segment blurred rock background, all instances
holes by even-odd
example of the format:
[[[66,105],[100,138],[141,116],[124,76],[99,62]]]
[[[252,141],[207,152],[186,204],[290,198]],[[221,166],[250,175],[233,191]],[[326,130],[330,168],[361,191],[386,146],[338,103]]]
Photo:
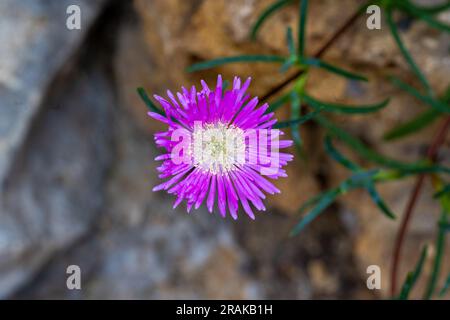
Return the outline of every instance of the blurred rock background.
[[[273,0],[1,0],[0,5],[0,277],[0,298],[189,298],[357,299],[387,298],[391,250],[398,223],[386,220],[363,192],[354,192],[343,198],[296,238],[288,238],[288,233],[298,219],[296,211],[301,203],[324,188],[336,185],[348,174],[323,154],[321,129],[310,126],[302,126],[307,159],[297,159],[288,168],[289,177],[278,182],[283,194],[268,199],[269,210],[250,222],[244,214],[236,221],[209,214],[204,208],[187,215],[183,208],[171,210],[173,199],[162,193],[152,193],[151,189],[157,182],[154,158],[157,153],[151,134],[161,126],[147,117],[146,108],[136,93],[136,88],[142,86],[152,93],[160,94],[205,80],[214,82],[218,72],[229,80],[235,75],[253,78],[251,93],[259,96],[286,77],[270,64],[236,64],[193,74],[184,71],[191,63],[220,56],[249,53],[286,54],[285,29],[289,25],[296,29],[298,9],[295,4],[282,9],[264,25],[256,42],[248,41],[248,31],[258,15]],[[378,101],[389,96],[393,97],[389,108],[369,117],[336,118],[340,124],[379,151],[407,160],[420,159],[438,124],[409,138],[393,143],[381,143],[381,136],[388,129],[425,109],[413,99],[386,83],[383,76],[394,73],[407,77],[410,73],[384,24],[379,32],[367,30],[363,16],[327,53],[326,60],[369,75],[371,82],[363,85],[318,71],[309,80],[309,91],[322,100],[353,103]],[[449,37],[403,17],[402,36],[438,93],[448,85],[450,72]],[[317,49],[359,4],[358,0],[311,0],[307,37],[309,54]],[[429,182],[411,225],[402,260],[401,279],[414,266],[423,243],[433,241],[439,207],[431,200],[432,190]],[[380,191],[397,215],[402,213],[414,179],[384,185]],[[82,272],[82,291],[66,289],[66,267],[72,264],[80,265]],[[65,9],[71,4],[79,4],[82,14],[82,30],[67,30]],[[374,263],[382,269],[382,291],[368,291],[366,268]],[[444,161],[450,162],[450,139],[449,135],[439,157]],[[447,249],[442,277],[450,270],[450,253]],[[450,23],[448,12],[438,18]],[[287,116],[286,111],[280,110],[279,117]],[[420,298],[420,287],[414,295]]]

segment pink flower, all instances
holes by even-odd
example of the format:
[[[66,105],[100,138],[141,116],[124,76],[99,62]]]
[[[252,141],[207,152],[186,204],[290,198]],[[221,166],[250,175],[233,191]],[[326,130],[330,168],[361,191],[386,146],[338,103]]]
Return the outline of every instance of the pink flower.
[[[258,98],[251,98],[246,92],[250,83],[250,78],[241,85],[241,79],[235,76],[232,89],[224,91],[221,77],[219,74],[215,90],[210,90],[205,82],[201,80],[202,90],[198,92],[194,86],[189,91],[182,87],[182,93],[173,94],[167,90],[168,100],[156,95],[154,96],[164,109],[164,115],[152,112],[147,113],[152,117],[168,125],[167,131],[159,132],[154,135],[157,146],[164,148],[166,152],[155,159],[164,161],[158,168],[160,178],[168,180],[153,188],[153,191],[166,190],[170,194],[176,195],[175,208],[185,199],[188,213],[192,207],[198,208],[205,201],[209,211],[213,212],[215,201],[221,215],[226,217],[226,207],[233,218],[237,220],[239,203],[250,218],[255,219],[250,203],[258,210],[266,210],[263,201],[266,193],[273,194],[281,192],[266,178],[273,179],[287,176],[283,166],[294,158],[291,154],[279,152],[278,148],[285,148],[293,145],[291,140],[278,140],[283,133],[272,128],[276,121],[273,113],[267,113],[268,103],[257,108]]]

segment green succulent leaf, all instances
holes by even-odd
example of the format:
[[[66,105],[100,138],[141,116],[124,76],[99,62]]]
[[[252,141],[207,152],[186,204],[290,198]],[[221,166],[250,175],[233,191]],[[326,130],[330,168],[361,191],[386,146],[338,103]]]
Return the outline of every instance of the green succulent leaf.
[[[450,274],[449,274],[444,284],[444,285],[439,294],[440,297],[443,297],[447,292],[450,288]]]
[[[449,113],[450,113],[450,107],[438,100],[436,100],[428,96],[422,94],[413,87],[404,82],[400,79],[396,77],[392,76],[390,79],[394,85],[404,90],[413,96],[420,101],[426,104],[440,112]]]
[[[362,81],[368,81],[368,79],[364,76],[348,71],[332,65],[321,60],[316,58],[308,58],[304,60],[305,64],[310,66],[315,67],[321,68],[333,73],[344,77],[350,79]]]
[[[327,208],[335,201],[337,197],[340,193],[340,189],[333,189],[321,195],[321,198],[317,200],[315,205],[312,210],[308,212],[292,230],[290,233],[290,236],[295,236],[299,234],[306,226],[316,218]]]
[[[426,256],[427,256],[427,248],[426,245],[422,251],[422,252],[419,260],[414,270],[415,271],[409,272],[403,285],[399,297],[400,300],[407,300],[411,291],[418,279],[422,271]]]
[[[273,14],[278,10],[294,1],[295,0],[280,0],[275,2],[266,8],[261,14],[251,29],[251,39],[255,40],[258,32],[263,24],[266,20],[269,17]]]
[[[288,27],[286,31],[286,39],[288,47],[289,54],[292,56],[295,56],[296,54],[295,49],[295,45],[293,37],[292,28],[290,27]]]
[[[301,99],[298,93],[294,91],[292,91],[290,96],[291,102],[291,116],[290,120],[294,120],[299,118],[300,117],[301,107]],[[292,137],[296,146],[299,151],[301,148],[302,143],[300,134],[299,129],[300,124],[298,123],[293,123],[291,126],[291,131]]]
[[[146,92],[144,88],[140,87],[138,89],[137,87],[137,92],[141,98],[145,103],[149,110],[150,110],[159,114],[163,115],[164,113],[162,110],[157,107],[149,97]]]
[[[450,32],[450,26],[435,19],[429,14],[423,11],[418,9],[415,5],[411,5],[407,6],[407,11],[411,14],[417,17],[422,20],[426,23],[431,27],[445,32]]]
[[[292,126],[297,124],[300,125],[312,119],[318,115],[321,111],[322,110],[315,110],[307,114],[296,119],[280,122],[275,124],[273,127],[278,129]]]
[[[291,57],[287,58],[280,68],[280,72],[284,73],[285,72],[288,70],[289,70],[289,68],[297,63],[297,57],[295,56],[289,56]]]
[[[424,6],[414,5],[416,9],[427,14],[431,14],[432,15],[437,14],[443,11],[450,9],[450,1],[447,1],[447,3],[444,3],[432,6]]]
[[[337,126],[330,121],[324,117],[317,115],[315,118],[320,125],[327,129],[328,133],[335,137],[339,138],[341,141],[345,143],[361,156],[366,159],[376,163],[390,167],[402,168],[409,167],[409,165],[403,163],[393,159],[387,158],[379,154],[367,147],[358,139]]]
[[[424,87],[429,95],[433,96],[433,91],[428,81],[420,69],[415,62],[413,58],[406,47],[403,43],[398,32],[396,24],[393,20],[392,11],[388,9],[387,16],[387,20],[391,33],[401,52],[405,59]]]
[[[238,56],[235,56],[219,58],[206,61],[194,64],[187,68],[187,72],[193,72],[212,68],[231,63],[257,62],[282,63],[284,63],[286,59],[285,57],[274,55],[242,55]]]
[[[360,170],[360,167],[356,164],[344,156],[333,146],[331,137],[328,134],[325,139],[325,150],[330,157],[345,167],[352,171],[355,171]]]
[[[443,188],[438,191],[438,192],[433,195],[434,198],[439,198],[445,195],[450,193],[450,184],[446,184],[448,185],[443,186]]]
[[[384,134],[383,138],[388,141],[398,139],[409,135],[414,134],[425,128],[439,118],[440,112],[434,109],[430,109],[421,113],[412,119],[408,121],[393,128]]]
[[[447,223],[440,223],[440,228],[446,232],[450,232],[450,223],[446,222]]]
[[[442,228],[442,224],[447,223],[447,214],[449,213],[448,209],[446,205],[444,205],[444,209],[441,213],[439,221],[439,230],[435,242],[435,250],[436,252],[434,256],[432,269],[431,273],[424,295],[424,299],[430,299],[435,292],[436,287],[440,273],[442,265],[442,261],[445,250],[445,240],[446,230]],[[446,199],[441,199],[441,204],[444,200]]]
[[[383,200],[379,194],[376,190],[374,184],[371,182],[366,185],[366,188],[370,196],[374,202],[382,212],[383,213],[389,218],[395,220],[396,218],[395,214],[392,212]]]
[[[356,172],[349,178],[341,183],[338,187],[322,193],[308,200],[299,210],[300,213],[304,212],[308,207],[314,206],[299,222],[293,229],[290,234],[292,236],[298,235],[306,226],[316,218],[335,201],[338,196],[356,188],[362,187],[368,183],[379,170],[370,170],[368,171]]]
[[[319,101],[315,99],[310,96],[305,94],[304,99],[306,103],[314,107],[322,107],[325,111],[337,113],[348,114],[359,114],[372,113],[377,111],[387,106],[390,100],[387,99],[379,103],[367,105],[359,105],[351,106],[340,104]]]
[[[305,44],[306,24],[307,16],[308,4],[308,0],[301,0],[299,16],[298,39],[298,55],[300,59],[301,61],[305,55]]]
[[[318,114],[313,117],[319,124],[327,130],[329,134],[339,139],[346,144],[362,157],[375,163],[388,167],[399,169],[404,171],[404,173],[437,172],[450,173],[450,168],[435,165],[431,165],[422,162],[414,163],[407,163],[387,157],[376,152],[366,146],[358,139],[337,126],[321,115]]]
[[[275,111],[282,106],[286,104],[290,101],[290,97],[291,93],[289,92],[281,96],[272,103],[270,105],[266,113],[274,112]]]

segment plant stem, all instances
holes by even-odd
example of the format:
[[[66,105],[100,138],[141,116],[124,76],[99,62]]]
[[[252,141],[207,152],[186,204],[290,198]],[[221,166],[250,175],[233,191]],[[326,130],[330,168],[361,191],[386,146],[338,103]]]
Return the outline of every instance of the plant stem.
[[[391,296],[395,296],[397,289],[397,277],[401,251],[410,220],[419,196],[421,192],[426,174],[420,174],[417,178],[414,188],[409,200],[399,228],[394,246],[392,261],[391,276]],[[427,151],[427,158],[434,162],[440,147],[443,143],[447,132],[450,126],[450,117],[447,117],[442,124]]]
[[[325,44],[320,47],[318,51],[314,54],[313,58],[320,58],[345,31],[350,28],[357,19],[362,11],[360,6],[345,23],[333,34]],[[265,94],[261,97],[261,101],[265,101],[277,93],[290,83],[298,78],[305,70],[299,70],[291,76],[271,89]]]

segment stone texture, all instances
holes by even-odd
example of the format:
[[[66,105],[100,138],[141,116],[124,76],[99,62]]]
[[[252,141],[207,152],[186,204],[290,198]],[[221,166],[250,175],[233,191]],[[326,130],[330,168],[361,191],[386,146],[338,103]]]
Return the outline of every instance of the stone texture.
[[[66,247],[86,232],[94,222],[99,213],[103,198],[103,186],[110,157],[110,130],[111,108],[114,104],[111,83],[99,68],[89,70],[83,69],[80,75],[76,75],[79,69],[66,72],[50,81],[51,93],[45,94],[44,84],[52,79],[43,80],[44,76],[51,77],[51,73],[56,71],[57,65],[52,65],[63,57],[55,57],[55,61],[48,63],[48,75],[43,71],[46,64],[42,61],[27,72],[16,70],[17,76],[23,81],[29,81],[20,73],[43,81],[35,86],[30,84],[30,95],[38,95],[43,97],[41,102],[35,101],[31,104],[14,107],[21,112],[28,108],[28,114],[16,119],[8,118],[11,123],[16,123],[20,126],[28,127],[28,116],[41,108],[41,113],[34,115],[35,122],[29,129],[28,134],[22,133],[27,139],[20,152],[16,154],[1,193],[0,202],[0,297],[4,297],[25,283],[56,251]],[[40,48],[48,54],[58,43],[54,37],[46,40],[49,48]],[[12,105],[5,105],[3,100],[0,110],[11,110]],[[19,141],[9,140],[7,133],[4,138],[19,148]],[[22,8],[35,14],[39,12],[29,6]],[[35,59],[50,59],[35,52]],[[65,55],[74,54],[73,49],[61,48],[67,51]],[[49,29],[63,39],[65,34]],[[92,5],[86,8],[86,20],[90,9]],[[28,96],[17,91],[15,96]],[[26,66],[25,61],[20,67]],[[62,7],[56,6],[55,10]]]
[[[103,0],[90,1],[86,0],[64,0],[60,1],[30,0],[21,1],[5,0],[0,3],[0,40],[2,44],[0,51],[0,93],[2,98],[0,104],[0,188],[3,183],[9,166],[14,162],[14,158],[25,138],[33,119],[39,110],[47,88],[54,76],[61,68],[79,45],[104,2]],[[66,25],[66,8],[71,4],[80,5],[82,21],[82,30],[67,30]]]

